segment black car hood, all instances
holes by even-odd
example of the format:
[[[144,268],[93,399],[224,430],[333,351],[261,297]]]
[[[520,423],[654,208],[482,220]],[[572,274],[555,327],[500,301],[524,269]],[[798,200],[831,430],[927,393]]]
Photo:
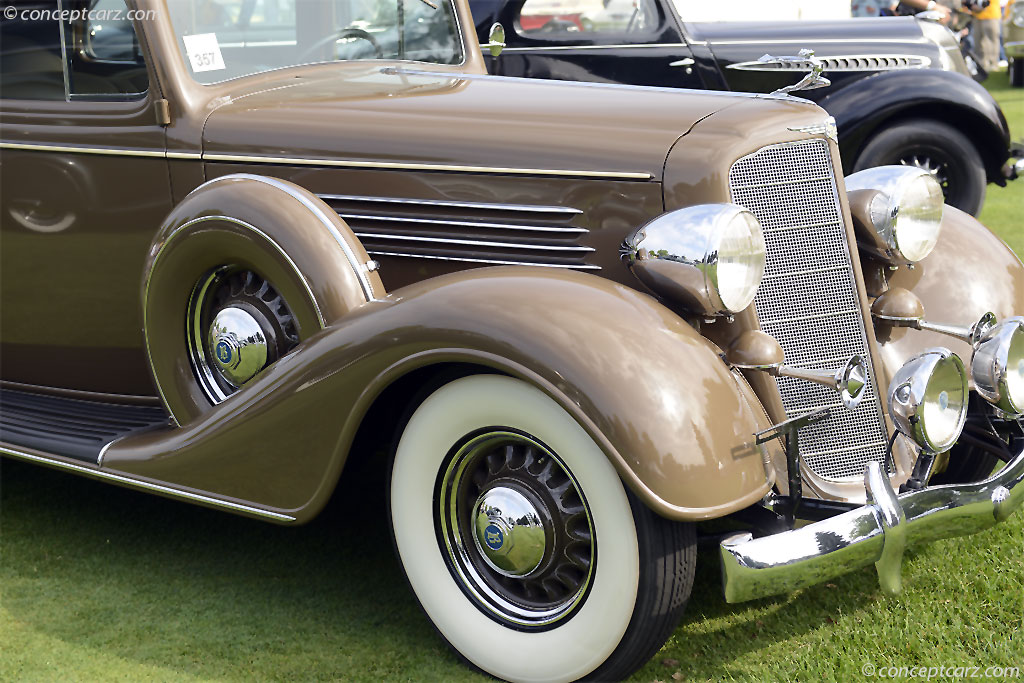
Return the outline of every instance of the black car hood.
[[[762,45],[766,50],[776,45],[786,45],[805,42],[823,46],[829,46],[829,50],[847,50],[842,46],[856,45],[858,50],[868,46],[875,46],[871,52],[892,51],[893,43],[902,46],[915,43],[924,46],[934,45],[925,38],[916,18],[908,17],[892,17],[818,21],[731,22],[685,23],[690,37],[696,41],[706,41],[715,46],[734,46],[746,43]]]

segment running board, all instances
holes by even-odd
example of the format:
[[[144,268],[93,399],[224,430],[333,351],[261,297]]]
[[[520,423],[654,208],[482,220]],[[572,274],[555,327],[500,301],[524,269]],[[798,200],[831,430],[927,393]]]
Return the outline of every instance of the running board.
[[[6,443],[94,464],[101,463],[103,451],[109,444],[132,433],[167,425],[169,417],[163,408],[156,406],[119,404],[76,399],[9,389],[0,389],[0,440]]]

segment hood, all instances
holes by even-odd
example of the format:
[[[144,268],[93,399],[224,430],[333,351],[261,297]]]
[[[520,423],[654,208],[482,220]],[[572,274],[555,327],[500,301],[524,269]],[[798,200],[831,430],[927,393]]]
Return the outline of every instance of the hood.
[[[740,91],[769,92],[797,82],[808,69],[799,65],[781,69],[776,65],[763,65],[757,60],[767,54],[777,57],[794,57],[803,49],[811,49],[825,64],[825,75],[833,84],[832,88],[805,91],[800,95],[818,101],[829,92],[837,90],[852,81],[880,71],[952,68],[949,55],[924,34],[922,22],[910,17],[820,21],[789,21],[750,23],[739,22],[686,24],[694,40],[707,41],[731,90]]]
[[[748,43],[765,51],[774,53],[774,46],[801,43],[815,43],[834,51],[840,50],[842,45],[875,45],[874,51],[890,51],[894,45],[927,44],[918,21],[912,17],[887,17],[883,18],[861,18],[844,20],[748,22],[714,22],[686,24],[690,37],[697,41],[707,41],[714,46],[738,45]]]
[[[717,111],[752,98],[745,95],[508,78],[446,72],[413,71],[411,67],[383,68],[378,65],[352,64],[295,73],[277,83],[262,83],[260,91],[227,97],[208,117],[204,130],[203,155],[213,161],[245,161],[244,157],[268,157],[294,163],[373,167],[399,167],[438,170],[517,172],[525,169],[574,171],[581,176],[605,176],[660,180],[669,150],[696,122]]]

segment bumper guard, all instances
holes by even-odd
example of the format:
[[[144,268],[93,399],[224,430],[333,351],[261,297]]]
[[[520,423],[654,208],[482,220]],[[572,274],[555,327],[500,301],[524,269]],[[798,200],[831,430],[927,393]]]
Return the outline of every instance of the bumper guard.
[[[1005,520],[1024,502],[1024,445],[1005,467],[992,477],[978,483],[937,486],[897,496],[879,463],[869,463],[865,478],[868,500],[865,506],[801,528],[756,539],[749,533],[738,534],[725,539],[720,546],[726,602],[735,603],[788,592],[819,583],[873,563],[877,568],[881,589],[892,596],[902,590],[901,568],[904,551],[908,545],[976,533]]]

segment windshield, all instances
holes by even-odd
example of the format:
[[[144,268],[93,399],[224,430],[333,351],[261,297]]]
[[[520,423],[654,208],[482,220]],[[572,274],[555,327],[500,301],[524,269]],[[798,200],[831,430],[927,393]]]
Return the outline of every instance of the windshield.
[[[459,27],[451,0],[169,0],[168,5],[181,52],[195,79],[201,83],[208,84],[295,65],[346,60],[407,60],[440,64],[461,64],[464,56]]]

